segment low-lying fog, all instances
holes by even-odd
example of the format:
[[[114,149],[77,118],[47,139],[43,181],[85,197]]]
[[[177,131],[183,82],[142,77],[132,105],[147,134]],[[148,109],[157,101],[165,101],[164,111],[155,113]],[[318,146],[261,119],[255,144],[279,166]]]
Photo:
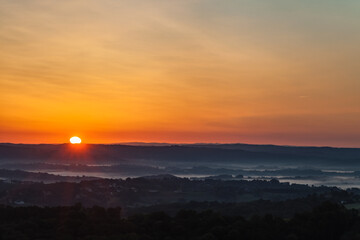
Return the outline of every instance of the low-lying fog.
[[[292,184],[304,184],[318,186],[334,186],[345,189],[348,188],[360,188],[360,170],[356,169],[354,170],[344,169],[311,167],[307,166],[296,167],[292,166],[243,166],[225,165],[221,166],[212,164],[192,166],[188,163],[173,165],[164,166],[153,162],[147,165],[142,164],[118,164],[114,165],[104,164],[106,165],[95,164],[89,165],[73,164],[25,163],[1,164],[0,169],[22,170],[30,172],[40,172],[63,176],[80,177],[84,176],[102,178],[121,178],[147,176],[151,175],[168,174],[180,177],[195,178],[212,178],[228,180],[252,180],[256,179],[265,180],[277,179],[281,182],[288,182]]]

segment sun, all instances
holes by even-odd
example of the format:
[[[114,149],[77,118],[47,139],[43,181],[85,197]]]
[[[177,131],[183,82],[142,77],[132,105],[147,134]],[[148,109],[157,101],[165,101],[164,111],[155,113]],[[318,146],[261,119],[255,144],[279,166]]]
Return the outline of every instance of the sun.
[[[80,144],[81,143],[81,139],[79,137],[75,136],[74,136],[70,138],[70,143],[73,144]]]

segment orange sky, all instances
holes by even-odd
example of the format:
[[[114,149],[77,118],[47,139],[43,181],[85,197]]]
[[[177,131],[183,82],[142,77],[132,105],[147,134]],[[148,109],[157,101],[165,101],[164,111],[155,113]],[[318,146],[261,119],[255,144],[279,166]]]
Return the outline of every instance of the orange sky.
[[[78,135],[87,143],[112,143],[134,141],[157,142],[238,142],[298,145],[323,145],[360,147],[360,44],[359,1],[294,1],[282,0],[244,1],[189,0],[173,1],[139,0],[125,1],[105,0],[51,1],[29,0],[10,1],[0,0],[0,142],[49,143],[67,142],[72,135]]]

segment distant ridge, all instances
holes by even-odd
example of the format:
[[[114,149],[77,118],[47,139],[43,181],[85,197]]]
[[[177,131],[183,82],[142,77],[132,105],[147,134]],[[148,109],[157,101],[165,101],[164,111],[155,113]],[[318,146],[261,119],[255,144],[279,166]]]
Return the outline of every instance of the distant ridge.
[[[120,143],[115,143],[103,144],[106,145],[120,145],[141,146],[172,146],[176,145],[179,146],[207,146],[214,147],[235,146],[243,146],[264,147],[279,147],[300,148],[324,148],[345,149],[360,149],[360,148],[347,147],[343,147],[325,146],[327,145],[321,146],[299,145],[284,145],[278,144],[280,145],[274,144],[260,144],[240,143],[242,142],[236,143],[201,143],[203,142],[197,143],[177,143],[155,142],[118,142]]]
[[[300,161],[305,163],[308,162],[312,164],[318,162],[336,164],[360,164],[360,148],[354,148],[309,147],[299,147],[268,145],[234,144],[196,144],[174,145],[148,146],[138,146],[118,144],[82,144],[77,146],[69,144],[14,144],[4,143],[0,145],[0,161],[13,160],[52,161],[88,163],[120,162],[135,160],[150,160],[176,162],[187,162],[191,161],[198,162],[244,163],[261,164],[292,163]]]

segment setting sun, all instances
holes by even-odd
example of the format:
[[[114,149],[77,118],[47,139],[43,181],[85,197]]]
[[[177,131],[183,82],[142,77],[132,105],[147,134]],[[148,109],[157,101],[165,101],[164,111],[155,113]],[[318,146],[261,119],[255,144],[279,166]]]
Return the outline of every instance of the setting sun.
[[[75,136],[70,138],[70,142],[73,144],[80,144],[81,143],[81,139],[79,137]]]

